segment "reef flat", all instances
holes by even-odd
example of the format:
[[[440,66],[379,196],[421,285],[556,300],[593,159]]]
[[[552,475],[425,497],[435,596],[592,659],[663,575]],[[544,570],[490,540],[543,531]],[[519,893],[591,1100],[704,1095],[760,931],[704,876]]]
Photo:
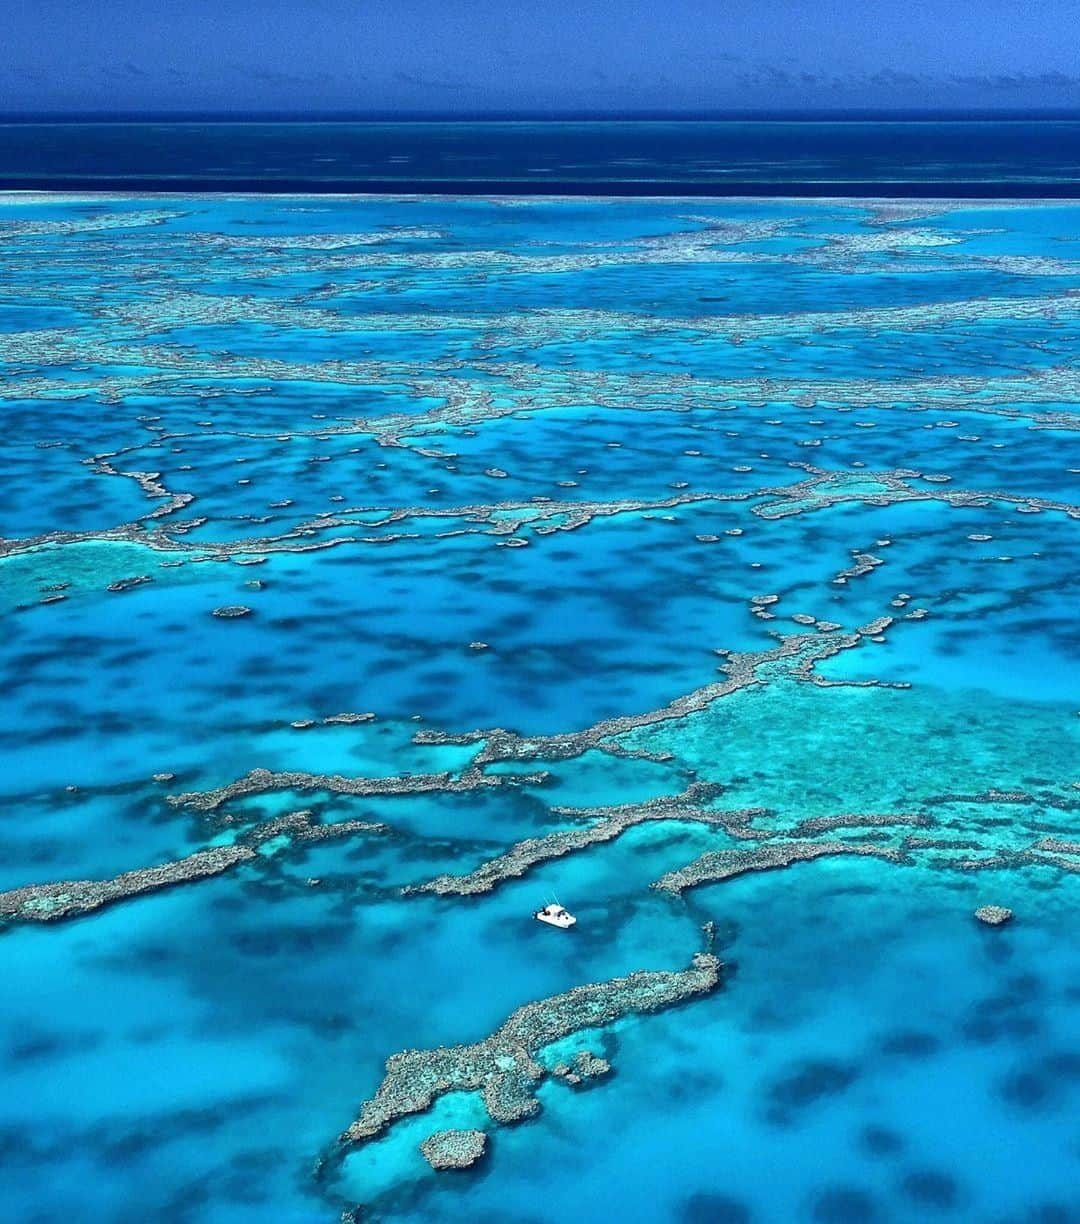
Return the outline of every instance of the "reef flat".
[[[122,873],[115,878],[99,881],[67,881],[26,886],[0,893],[0,921],[26,921],[49,922],[84,915],[116,902],[218,875],[242,864],[259,861],[260,850],[276,852],[286,846],[362,833],[386,832],[386,826],[358,820],[336,822],[330,825],[313,824],[310,812],[297,812],[268,821],[238,838],[236,842],[199,851],[172,862]]]
[[[530,1003],[517,1010],[491,1036],[476,1044],[425,1051],[410,1050],[394,1055],[387,1061],[385,1078],[374,1096],[363,1104],[359,1117],[340,1137],[344,1146],[359,1144],[377,1137],[398,1118],[429,1110],[437,1097],[448,1092],[479,1091],[491,1120],[504,1125],[524,1120],[539,1111],[534,1089],[546,1072],[534,1056],[542,1049],[584,1028],[598,1029],[631,1013],[646,1013],[669,1007],[716,988],[721,964],[714,955],[699,952],[686,970],[668,973],[642,971],[603,983],[578,986],[562,995]]]
[[[1,1192],[18,1220],[411,1221],[594,1219],[875,1221],[1075,1219],[1079,1025],[1074,927],[1080,877],[1080,433],[1080,208],[1046,202],[637,200],[163,195],[148,197],[0,195],[0,455],[4,476],[0,523],[0,676],[9,715],[0,734]],[[532,919],[555,897],[578,917],[568,932]]]

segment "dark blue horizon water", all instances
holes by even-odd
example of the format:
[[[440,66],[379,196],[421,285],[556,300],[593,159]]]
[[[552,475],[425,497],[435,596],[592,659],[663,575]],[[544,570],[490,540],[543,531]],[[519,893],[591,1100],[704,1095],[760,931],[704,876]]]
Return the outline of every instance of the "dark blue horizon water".
[[[117,121],[20,121],[0,124],[0,189],[42,189],[497,194],[1040,197],[1080,197],[1080,118],[862,118],[840,116],[828,118],[415,120],[411,121],[165,119]]]

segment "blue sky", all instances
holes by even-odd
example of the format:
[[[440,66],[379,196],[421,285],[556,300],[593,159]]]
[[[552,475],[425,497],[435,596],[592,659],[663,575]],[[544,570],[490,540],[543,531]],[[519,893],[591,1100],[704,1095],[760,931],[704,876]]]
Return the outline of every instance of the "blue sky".
[[[903,107],[1080,107],[1080,0],[589,0],[13,0],[5,9],[0,61],[0,110],[282,109],[491,110]]]

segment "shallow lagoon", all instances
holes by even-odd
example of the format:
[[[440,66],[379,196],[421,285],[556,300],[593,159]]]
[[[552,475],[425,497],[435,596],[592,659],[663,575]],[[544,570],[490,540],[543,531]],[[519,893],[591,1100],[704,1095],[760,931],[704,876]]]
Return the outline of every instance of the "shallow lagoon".
[[[6,197],[2,208],[0,565],[4,862],[0,889],[115,876],[235,842],[302,807],[321,824],[380,822],[333,840],[278,836],[223,874],[131,898],[65,922],[10,921],[0,932],[1,1190],[17,1220],[331,1221],[359,1205],[373,1219],[772,1221],[1079,1220],[1080,1014],[1074,934],[1080,878],[1077,689],[1078,477],[1074,206],[857,203],[164,197]],[[333,1148],[397,1050],[480,1041],[523,1004],[638,970],[680,970],[705,943],[708,922],[727,969],[714,993],[565,1039],[559,1056],[587,1047],[612,1061],[613,1075],[581,1089],[547,1078],[537,1118],[494,1127],[474,1095],[455,1094],[348,1155]],[[651,886],[702,856],[767,849],[771,838],[885,850],[893,857],[823,857],[667,892]],[[402,891],[470,871],[525,839],[542,839],[536,864],[474,897]],[[716,783],[696,811],[668,813],[567,853],[558,839],[697,783]],[[490,1152],[474,1172],[435,1175],[415,1148],[446,1124],[487,1128]],[[554,893],[580,917],[569,937],[538,926],[528,915]],[[993,931],[971,917],[986,902],[1011,906],[1016,920]],[[257,768],[271,781],[202,801]],[[748,824],[702,819],[753,808]]]

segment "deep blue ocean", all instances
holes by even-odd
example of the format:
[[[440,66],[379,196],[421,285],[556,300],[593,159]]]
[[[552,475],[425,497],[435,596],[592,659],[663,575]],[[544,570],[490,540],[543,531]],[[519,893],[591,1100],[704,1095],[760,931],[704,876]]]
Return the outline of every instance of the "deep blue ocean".
[[[447,126],[0,128],[0,178],[37,186],[0,193],[0,1083],[0,1220],[21,1224],[346,1224],[670,1222],[674,1224],[1076,1224],[1080,1208],[1080,202],[896,198],[889,182],[983,181],[985,196],[1067,189],[1077,175],[1075,125],[931,126],[708,126],[472,127],[457,156]],[[879,181],[873,198],[607,198],[617,177],[712,191],[726,172],[765,186]],[[419,1146],[447,1130],[454,1152],[483,1134],[486,1151],[468,1170],[434,1171]],[[91,181],[176,178],[231,189],[93,192]],[[398,180],[388,194],[318,194],[329,181]],[[569,932],[536,922],[534,912],[556,898],[578,918]],[[470,193],[466,177],[527,178],[520,193]],[[545,170],[596,198],[537,191]],[[411,182],[450,177],[445,195],[409,193]],[[1000,926],[975,917],[986,906],[1012,911]]]
[[[411,122],[271,120],[220,122],[174,119],[68,123],[25,120],[0,124],[0,188],[95,187],[120,190],[205,189],[331,191],[370,190],[659,195],[799,195],[1080,196],[1080,116],[1028,119],[1006,113],[978,118],[835,118],[588,120],[554,122],[531,119],[474,122],[420,119]]]

